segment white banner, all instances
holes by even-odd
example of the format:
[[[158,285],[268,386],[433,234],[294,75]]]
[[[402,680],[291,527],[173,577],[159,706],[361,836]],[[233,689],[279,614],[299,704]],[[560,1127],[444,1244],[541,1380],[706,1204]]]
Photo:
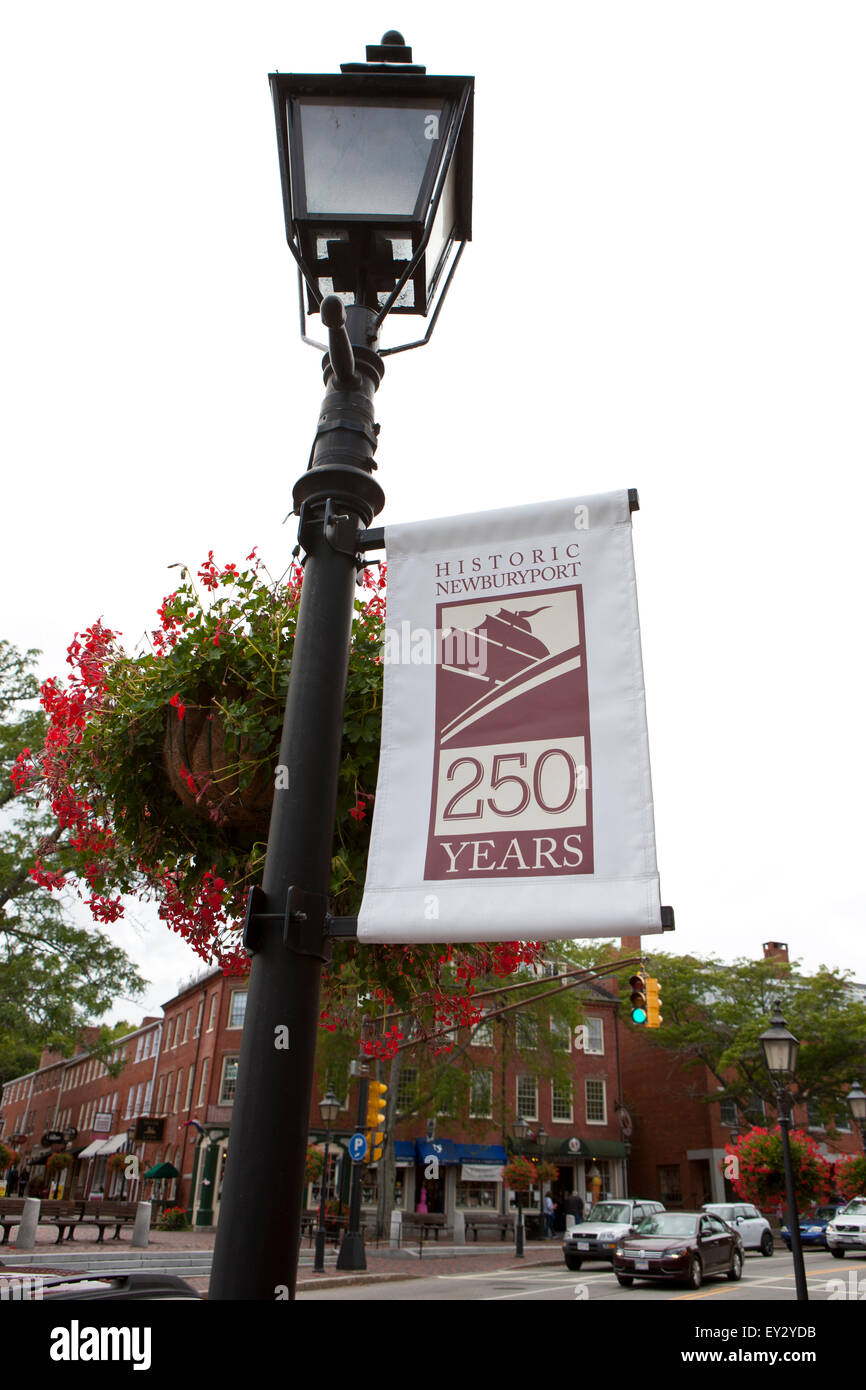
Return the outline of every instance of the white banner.
[[[392,942],[566,939],[653,933],[661,929],[642,665],[628,493],[620,492],[386,528],[388,587],[382,744],[368,867],[358,926],[359,940]]]

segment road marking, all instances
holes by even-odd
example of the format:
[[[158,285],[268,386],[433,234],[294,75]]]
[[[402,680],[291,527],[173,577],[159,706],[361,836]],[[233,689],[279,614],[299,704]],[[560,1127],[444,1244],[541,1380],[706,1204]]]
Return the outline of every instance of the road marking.
[[[529,1296],[539,1293],[538,1286],[517,1292],[498,1295],[491,1295],[482,1297],[479,1301],[499,1301]],[[572,1289],[578,1284],[584,1281],[573,1281],[554,1285],[546,1284],[546,1290],[560,1289]]]

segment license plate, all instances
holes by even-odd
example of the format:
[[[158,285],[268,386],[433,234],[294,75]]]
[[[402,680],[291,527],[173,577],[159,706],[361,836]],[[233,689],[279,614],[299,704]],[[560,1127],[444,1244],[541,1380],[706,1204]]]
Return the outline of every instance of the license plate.
[[[649,1261],[635,1261],[635,1269],[640,1270],[649,1270]]]
[[[577,1242],[577,1249],[582,1250],[589,1250],[589,1242]]]

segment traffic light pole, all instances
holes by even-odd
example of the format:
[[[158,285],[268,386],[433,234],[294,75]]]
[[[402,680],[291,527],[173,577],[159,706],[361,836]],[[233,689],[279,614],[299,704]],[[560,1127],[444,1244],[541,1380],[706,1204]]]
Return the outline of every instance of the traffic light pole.
[[[341,1243],[336,1266],[338,1270],[363,1270],[367,1269],[363,1232],[361,1228],[361,1186],[364,1161],[353,1160],[352,1169],[348,1229]],[[369,1078],[362,1074],[359,1087],[357,1122],[357,1132],[362,1133],[366,1122],[369,1091]]]

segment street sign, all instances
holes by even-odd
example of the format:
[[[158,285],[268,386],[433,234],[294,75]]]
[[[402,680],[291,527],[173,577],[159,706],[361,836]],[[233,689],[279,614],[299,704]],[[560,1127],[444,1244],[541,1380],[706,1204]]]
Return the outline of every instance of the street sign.
[[[349,1154],[353,1161],[358,1162],[363,1161],[367,1153],[367,1141],[363,1133],[357,1132],[350,1139],[348,1145]]]

